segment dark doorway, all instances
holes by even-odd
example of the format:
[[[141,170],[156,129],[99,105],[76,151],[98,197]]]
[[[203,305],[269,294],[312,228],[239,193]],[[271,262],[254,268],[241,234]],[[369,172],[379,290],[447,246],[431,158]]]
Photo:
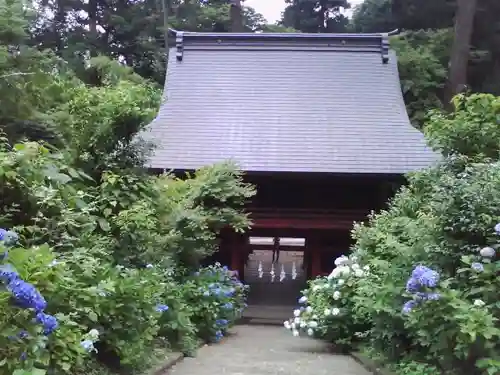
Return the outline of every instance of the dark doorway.
[[[296,304],[302,290],[306,285],[306,273],[304,265],[304,239],[296,238],[279,238],[279,250],[276,252],[276,238],[268,237],[250,237],[250,244],[251,252],[245,266],[245,281],[250,287],[248,302],[249,306],[245,313],[245,317],[255,319],[283,320],[287,318]]]

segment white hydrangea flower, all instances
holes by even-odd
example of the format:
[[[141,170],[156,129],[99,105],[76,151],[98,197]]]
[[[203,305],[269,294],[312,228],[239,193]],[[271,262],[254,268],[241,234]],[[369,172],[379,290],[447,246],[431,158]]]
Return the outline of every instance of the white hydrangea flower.
[[[313,291],[314,292],[319,290],[323,287],[319,285],[314,285],[312,289]]]
[[[299,325],[300,328],[304,328],[307,327],[307,322],[303,320],[302,320]]]
[[[340,266],[345,264],[349,262],[349,258],[344,255],[342,255],[336,259],[334,263],[336,266]]]
[[[313,312],[313,308],[311,306],[307,306],[306,311],[308,313],[312,313]]]
[[[354,264],[350,267],[354,270],[359,270],[360,268],[359,264],[356,263]]]
[[[331,310],[329,309],[325,309],[324,311],[324,315],[327,316],[329,316],[331,314]]]
[[[299,331],[297,330],[293,330],[292,333],[294,337],[298,337],[299,335]]]
[[[495,249],[494,249],[491,247],[485,247],[480,250],[480,255],[485,258],[491,258],[495,257],[496,254]]]
[[[318,316],[315,314],[311,317],[316,320],[317,318],[318,320]]]
[[[307,330],[307,334],[310,336],[313,336],[314,334],[314,332],[312,328],[310,328]]]
[[[333,294],[333,299],[335,300],[339,300],[341,297],[341,293],[339,291],[335,291]]]
[[[306,303],[308,299],[307,298],[306,296],[302,296],[298,301],[298,302],[304,304],[302,303]]]
[[[358,257],[354,255],[353,254],[350,258],[353,263],[357,263],[358,261]]]
[[[294,316],[296,317],[300,316],[301,312],[301,310],[299,309],[295,309],[294,312]]]
[[[364,274],[363,270],[359,269],[356,269],[354,274],[356,277],[360,277],[364,276]]]
[[[293,321],[291,324],[290,322],[290,329],[296,329],[296,325]]]
[[[346,282],[342,279],[339,279],[337,282],[339,286],[341,286]]]
[[[88,334],[88,335],[92,340],[97,341],[99,338],[99,331],[96,329],[91,329]]]
[[[291,329],[291,325],[289,321],[285,321],[284,323],[284,327],[287,329]]]
[[[294,323],[300,325],[301,321],[302,320],[298,317],[297,316],[294,320]]]
[[[479,307],[483,307],[485,306],[485,302],[480,299],[476,299],[474,302],[474,306]]]
[[[337,308],[332,308],[331,313],[334,316],[338,316],[340,314],[340,310]]]
[[[315,321],[310,321],[308,325],[310,328],[316,328],[318,327],[318,323]]]
[[[365,265],[363,268],[363,269],[365,272],[369,272],[370,270],[370,266],[369,265]]]

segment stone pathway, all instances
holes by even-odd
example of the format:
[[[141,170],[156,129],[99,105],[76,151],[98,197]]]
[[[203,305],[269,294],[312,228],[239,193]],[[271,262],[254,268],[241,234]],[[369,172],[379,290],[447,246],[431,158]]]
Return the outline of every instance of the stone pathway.
[[[289,375],[371,375],[364,368],[348,356],[329,353],[328,346],[320,341],[307,338],[295,338],[283,328],[272,326],[238,326],[233,329],[233,334],[220,344],[207,346],[200,349],[196,358],[187,358],[171,369],[164,375]]]

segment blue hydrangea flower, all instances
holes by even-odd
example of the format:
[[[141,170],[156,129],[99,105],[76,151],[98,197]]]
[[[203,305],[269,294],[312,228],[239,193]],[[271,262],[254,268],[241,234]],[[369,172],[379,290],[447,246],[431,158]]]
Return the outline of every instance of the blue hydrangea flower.
[[[418,280],[412,277],[407,281],[406,287],[406,291],[409,293],[416,293],[419,289],[419,285]]]
[[[223,337],[223,333],[219,330],[217,331],[216,332],[215,337],[215,341],[217,342],[221,340]]]
[[[87,352],[91,352],[94,348],[94,344],[93,341],[89,340],[85,340],[80,343],[80,344]]]
[[[409,300],[411,301],[408,301],[404,304],[402,309],[402,313],[407,315],[408,314],[418,305],[418,302],[414,300]]]
[[[203,296],[207,297],[210,296],[210,292],[209,291],[205,291],[204,293],[203,291]]]
[[[216,320],[216,325],[221,326],[226,326],[228,324],[228,320],[224,319],[220,319]]]
[[[235,289],[233,288],[229,288],[231,289],[226,290],[224,294],[225,294],[226,297],[230,297],[233,296],[233,295],[235,291]]]
[[[23,330],[19,332],[18,337],[21,339],[27,338],[28,336],[28,332],[24,330]]]
[[[484,267],[483,264],[476,262],[474,263],[472,263],[471,266],[472,269],[478,272],[482,272],[484,271]]]
[[[438,293],[429,293],[426,295],[426,299],[430,301],[435,301],[440,299],[441,297],[442,296]]]
[[[160,304],[156,306],[155,310],[158,312],[162,313],[168,310],[169,308],[168,306],[163,304]]]
[[[20,279],[14,279],[9,283],[7,288],[11,293],[14,298],[17,305],[23,308],[32,308],[38,312],[42,311],[47,307],[47,303],[43,297],[32,284],[26,282]]]
[[[4,283],[8,284],[15,280],[19,278],[19,275],[10,267],[0,267],[0,278]]]
[[[57,320],[54,316],[41,312],[40,312],[36,314],[36,322],[42,324],[42,325],[44,329],[44,335],[50,335],[56,328],[57,330],[58,324]]]
[[[7,230],[0,228],[0,241],[3,241],[5,245],[10,246],[14,245],[17,241],[18,241],[19,237],[15,232]]]
[[[500,235],[500,223],[499,223],[495,225],[494,229],[496,233],[496,234]]]
[[[23,352],[20,357],[21,362],[22,361],[25,361],[27,358],[27,353],[25,352]]]
[[[228,310],[233,309],[233,304],[231,302],[227,302],[229,303],[226,303],[222,306],[223,308]]]
[[[439,273],[427,267],[421,265],[417,265],[413,270],[410,278],[407,283],[406,288],[408,293],[414,293],[418,291],[419,287],[427,287],[432,288],[436,287],[440,279]]]

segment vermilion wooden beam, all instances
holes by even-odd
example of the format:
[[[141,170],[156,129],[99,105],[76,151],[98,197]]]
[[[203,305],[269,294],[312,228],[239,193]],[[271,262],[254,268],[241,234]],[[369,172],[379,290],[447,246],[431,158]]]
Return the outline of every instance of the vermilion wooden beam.
[[[351,229],[355,220],[342,221],[331,219],[317,219],[313,220],[309,219],[293,218],[252,218],[253,223],[252,227],[255,228],[289,229],[339,229]]]

